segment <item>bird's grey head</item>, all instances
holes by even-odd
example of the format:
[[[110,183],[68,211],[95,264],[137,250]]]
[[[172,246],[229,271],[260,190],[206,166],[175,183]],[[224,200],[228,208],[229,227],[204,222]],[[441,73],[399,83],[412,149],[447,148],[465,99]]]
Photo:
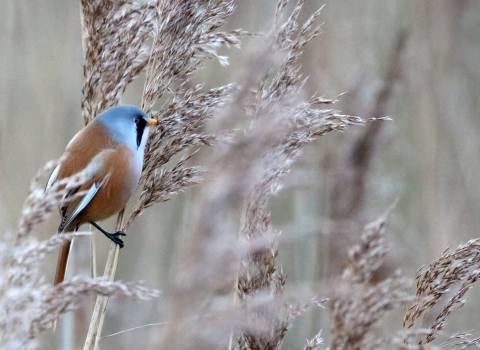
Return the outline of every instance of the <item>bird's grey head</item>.
[[[150,119],[146,113],[141,109],[133,105],[121,105],[109,109],[103,112],[96,117],[97,121],[101,122],[112,135],[116,141],[128,146],[133,150],[144,149],[148,135],[148,123]]]

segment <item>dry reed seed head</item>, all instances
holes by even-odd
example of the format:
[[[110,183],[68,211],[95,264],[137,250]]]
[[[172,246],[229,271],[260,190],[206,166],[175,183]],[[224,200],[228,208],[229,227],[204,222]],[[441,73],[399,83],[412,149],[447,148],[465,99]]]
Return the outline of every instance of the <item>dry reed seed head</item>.
[[[301,30],[296,33],[299,26],[298,17],[304,4],[304,0],[299,0],[291,14],[284,24],[280,25],[280,20],[282,16],[282,11],[287,2],[280,0],[277,4],[277,8],[272,29],[268,35],[271,39],[272,48],[274,52],[284,52],[285,56],[280,68],[268,86],[264,88],[262,94],[263,100],[278,99],[282,96],[288,93],[293,93],[299,90],[303,86],[302,77],[300,73],[300,68],[297,64],[299,59],[303,53],[302,49],[312,39],[319,35],[321,26],[313,27],[313,23],[320,14],[323,7],[319,9],[302,25]]]
[[[455,346],[455,350],[459,350],[474,346],[478,347],[480,344],[480,338],[478,337],[473,337],[473,335],[469,333],[465,332],[461,332],[453,334],[447,341],[446,341],[440,345],[441,348],[445,348],[447,346]]]
[[[226,103],[227,98],[233,89],[232,84],[223,87],[212,89],[204,93],[199,93],[200,87],[198,86],[185,92],[182,97],[176,96],[168,108],[157,115],[160,125],[152,133],[146,151],[142,178],[140,182],[143,186],[141,198],[130,215],[126,225],[127,228],[143,210],[156,203],[170,199],[172,195],[200,182],[204,173],[203,167],[188,167],[184,165],[195,153],[184,157],[170,170],[161,169],[172,157],[184,151],[197,147],[213,145],[220,137],[197,132],[207,119],[214,115],[215,111]]]
[[[175,0],[173,1],[160,1],[157,9],[158,13],[158,21],[155,28],[155,36],[147,71],[147,78],[144,91],[142,105],[143,109],[150,111],[154,104],[168,89],[172,82],[178,81],[182,82],[192,73],[199,68],[202,58],[199,53],[206,53],[219,59],[220,63],[225,63],[225,57],[217,56],[216,47],[223,44],[237,46],[239,45],[238,35],[242,34],[241,30],[228,33],[215,32],[234,11],[234,1],[224,0],[209,1],[206,6],[202,6],[204,2],[199,0],[188,1],[184,0]]]
[[[284,139],[275,143],[265,154],[258,171],[261,179],[250,194],[247,204],[246,215],[246,223],[242,234],[248,237],[264,234],[273,234],[267,229],[270,225],[269,218],[263,209],[269,197],[280,188],[279,177],[290,169],[294,159],[298,156],[300,148],[307,143],[312,141],[315,137],[334,130],[342,130],[347,126],[353,124],[364,124],[362,118],[340,115],[332,111],[324,111],[306,110],[303,104],[298,110],[297,116],[291,119],[292,130],[286,133]],[[238,283],[238,293],[242,301],[248,299],[248,295],[267,288],[279,292],[283,287],[284,279],[275,269],[275,259],[278,253],[276,245],[272,245],[255,252],[247,259],[240,272]],[[275,337],[271,338],[265,335],[243,333],[238,340],[240,348],[275,348],[279,346],[288,327],[289,321],[284,319],[276,323],[279,328],[271,328],[268,332],[274,332]],[[390,310],[391,306],[378,304],[386,310]]]
[[[384,236],[385,232],[385,226],[388,215],[388,213],[372,222],[366,225],[360,239],[360,242],[349,251],[349,259],[348,264],[343,274],[342,279],[354,284],[357,283],[367,284],[371,281],[371,277],[373,272],[378,269],[383,262],[386,255],[389,249]]]
[[[388,350],[396,349],[401,350],[419,350],[419,346],[416,340],[421,336],[427,333],[427,330],[423,329],[419,329],[415,330],[411,329],[409,330],[400,332],[394,335],[385,337],[381,337],[375,336],[370,339],[363,349],[372,349],[379,350],[383,349]],[[427,344],[424,349],[427,350],[438,350],[445,349],[444,345],[439,346],[435,346],[430,344]]]
[[[230,84],[202,92],[203,86],[199,84],[190,88],[184,89],[185,82],[175,92],[169,105],[164,109],[158,112],[153,112],[151,116],[159,120],[159,124],[153,131],[150,140],[150,146],[156,150],[164,142],[164,138],[181,131],[185,129],[192,132],[199,129],[215,112],[220,107],[224,106],[230,97],[234,90],[234,84]]]
[[[88,233],[76,233],[74,234],[65,234],[59,235],[55,234],[48,239],[43,241],[24,241],[20,244],[14,247],[8,256],[9,258],[5,268],[7,279],[6,281],[9,286],[21,285],[29,281],[32,283],[37,282],[38,275],[41,261],[45,258],[46,254],[57,249],[62,245],[71,240],[75,236],[83,235]]]
[[[196,147],[211,146],[224,136],[202,133],[200,130],[206,121],[214,115],[218,109],[225,105],[234,89],[233,84],[211,89],[205,92],[201,92],[202,87],[200,84],[186,90],[178,88],[171,102],[166,109],[159,112],[153,112],[151,116],[159,120],[159,125],[151,133],[146,149],[142,177],[140,181],[142,192],[140,200],[136,204],[125,225],[127,227],[148,207],[159,202],[168,200],[176,193],[201,182],[204,172],[203,168],[198,166],[188,167],[184,165],[195,153],[185,156],[170,170],[163,169],[164,165],[170,161],[173,156]]]
[[[407,293],[410,282],[397,276],[393,278],[385,280],[374,286],[358,284],[340,284],[335,291],[335,296],[332,300],[331,306],[333,321],[331,332],[331,348],[336,349],[365,349],[374,336],[372,332],[386,312],[403,305],[410,300]]]
[[[23,207],[19,225],[14,241],[15,245],[20,244],[21,241],[30,234],[34,226],[42,222],[54,211],[58,210],[62,201],[72,201],[85,193],[79,192],[65,200],[66,195],[72,190],[77,188],[88,180],[83,173],[80,173],[68,178],[63,179],[56,182],[49,188],[45,189],[45,184],[41,182],[43,177],[52,171],[55,166],[58,165],[58,161],[54,161],[48,163],[37,175],[31,184],[28,195],[26,199]]]
[[[29,234],[35,224],[41,222],[44,218],[46,214],[54,210],[51,206],[51,201],[45,201],[45,193],[43,180],[46,175],[51,173],[59,163],[59,161],[50,161],[40,170],[39,170],[34,178],[31,182],[28,194],[22,209],[22,216],[19,224],[18,231],[14,240],[14,244],[17,244],[21,239]],[[58,205],[58,201],[56,201],[52,204]]]
[[[299,1],[292,14],[284,25],[275,32],[273,49],[286,51],[285,58],[277,70],[271,69],[273,76],[272,83],[266,84],[267,75],[259,83],[257,91],[254,119],[248,131],[262,130],[262,122],[268,120],[271,125],[281,125],[281,127],[265,146],[258,148],[261,156],[256,167],[257,176],[253,188],[248,194],[245,215],[245,223],[241,231],[243,236],[249,238],[257,236],[277,234],[270,228],[269,216],[264,210],[270,196],[280,189],[280,176],[289,171],[302,146],[329,131],[344,129],[348,125],[366,123],[361,118],[342,115],[332,110],[319,110],[312,108],[314,104],[325,102],[323,98],[312,98],[306,102],[298,102],[298,96],[302,86],[299,68],[295,65],[301,54],[301,50],[306,43],[318,34],[319,28],[315,29],[311,35],[307,34],[317,14],[309,19],[307,24],[302,27],[298,36],[292,39],[293,34],[298,26],[297,22],[303,1]],[[283,276],[276,270],[275,259],[278,254],[277,244],[272,244],[254,252],[246,259],[242,261],[242,266],[239,274],[237,292],[247,309],[253,297],[263,292],[271,293],[278,296],[285,282]],[[283,337],[289,326],[291,314],[287,312],[277,317],[262,316],[271,324],[267,333],[243,331],[237,341],[240,349],[276,349],[281,345]],[[250,317],[262,319],[261,313],[257,312]],[[279,12],[284,5],[281,1],[277,8]],[[275,20],[276,26],[280,22]]]
[[[184,158],[171,170],[159,170],[175,155],[193,147],[211,145],[217,140],[217,136],[200,133],[195,133],[215,111],[215,109],[222,106],[233,90],[233,86],[229,85],[212,89],[204,93],[200,92],[202,86],[198,85],[192,89],[183,90],[187,76],[197,69],[201,58],[197,53],[201,51],[216,55],[214,48],[221,44],[239,46],[238,36],[244,32],[220,33],[214,31],[233,13],[234,5],[233,1],[211,1],[203,8],[204,1],[160,1],[158,8],[158,20],[148,68],[142,107],[147,110],[151,109],[156,99],[160,98],[173,81],[182,81],[169,106],[160,113],[153,113],[159,121],[159,126],[153,131],[148,144],[145,156],[144,170],[141,181],[143,188],[141,199],[134,209],[127,222],[126,227],[146,208],[158,202],[167,200],[175,193],[201,181],[203,169],[199,167],[182,167],[188,158]]]
[[[374,285],[369,284],[372,272],[380,266],[388,249],[384,238],[385,224],[390,210],[375,221],[365,226],[360,242],[350,250],[348,266],[345,270],[341,281],[335,290],[331,305],[333,320],[331,332],[332,336],[331,347],[337,349],[364,349],[371,341],[372,331],[386,312],[405,304],[410,300],[407,293],[409,281],[402,279],[398,275]]]
[[[44,241],[38,242],[32,241],[28,242],[24,240],[3,256],[1,268],[5,272],[0,280],[0,327],[2,331],[0,335],[0,348],[5,349],[20,349],[36,348],[35,340],[40,332],[51,326],[51,322],[61,313],[68,311],[75,303],[79,299],[88,291],[97,292],[102,294],[110,291],[97,289],[111,287],[100,281],[92,280],[84,280],[77,288],[67,289],[62,284],[52,288],[50,283],[44,283],[43,278],[39,278],[39,266],[46,253],[50,252],[74,237],[85,233],[55,235]],[[149,295],[145,289],[130,286],[124,287],[118,283],[110,292],[123,295],[142,298]],[[75,286],[75,280],[67,285]],[[150,295],[158,294],[154,291]]]
[[[323,302],[318,302],[315,298],[311,299],[311,291],[305,295],[299,291],[294,291],[291,296],[273,294],[269,290],[249,296],[248,306],[244,308],[246,312],[243,328],[241,333],[237,340],[237,345],[239,349],[280,349],[286,332],[290,329],[292,321],[296,316],[301,314],[308,308],[313,305],[319,305]]]
[[[51,161],[39,172],[32,183],[22,211],[19,227],[13,243],[2,255],[2,269],[4,273],[0,281],[0,329],[4,330],[0,333],[0,347],[7,349],[28,349],[36,347],[35,337],[30,330],[34,322],[35,311],[42,296],[44,286],[39,279],[39,271],[40,263],[47,253],[57,248],[71,238],[74,235],[55,235],[45,241],[37,242],[28,238],[35,225],[45,220],[52,211],[58,210],[59,204],[62,199],[68,192],[84,183],[86,179],[81,174],[59,181],[45,191],[43,178],[58,165],[58,161]]]
[[[68,193],[84,184],[87,179],[84,174],[80,173],[71,177],[57,181],[50,187],[45,189],[43,179],[59,162],[55,161],[47,164],[39,173],[33,181],[23,209],[22,215],[13,246],[6,250],[1,259],[4,273],[0,279],[0,338],[0,347],[7,349],[33,349],[37,346],[35,340],[40,332],[51,326],[51,322],[61,313],[68,311],[75,302],[89,291],[102,294],[110,293],[142,298],[149,295],[156,295],[156,291],[145,295],[145,290],[136,286],[110,285],[101,282],[84,280],[80,285],[71,284],[71,289],[65,289],[69,284],[53,287],[49,284],[45,284],[39,276],[39,267],[46,254],[56,249],[67,241],[82,233],[55,235],[44,241],[38,242],[28,238],[35,225],[45,220],[52,211],[58,210],[60,204]],[[72,200],[85,193],[78,192],[67,200]]]
[[[421,318],[436,305],[443,301],[447,293],[452,293],[430,327],[428,334],[419,340],[420,347],[424,346],[436,339],[440,331],[445,328],[447,318],[451,313],[464,305],[466,301],[464,297],[465,294],[479,278],[480,252],[480,239],[475,239],[461,245],[453,251],[448,249],[436,260],[427,268],[423,268],[416,276],[417,284],[416,300],[411,304],[406,313],[404,319],[404,328],[408,328],[413,327],[417,319]],[[458,288],[453,289],[457,284]]]
[[[174,300],[177,310],[181,314],[194,307],[192,300],[198,300],[199,295],[215,295],[215,289],[224,286],[230,293],[235,273],[238,269],[239,254],[235,243],[238,239],[239,221],[246,194],[252,191],[253,184],[259,181],[259,159],[262,153],[274,140],[278,139],[277,132],[285,129],[285,123],[275,123],[284,109],[278,107],[271,115],[272,119],[264,118],[257,123],[257,127],[249,129],[246,133],[240,132],[235,133],[229,142],[221,142],[214,147],[214,153],[208,167],[211,176],[201,192],[200,199],[196,206],[193,236],[177,277]],[[233,110],[236,114],[219,111],[224,118],[237,119],[243,110],[241,103],[244,92],[249,87],[243,87],[236,93],[240,96],[240,101],[236,97],[230,102],[236,104],[236,108],[225,107],[229,112]],[[242,247],[242,254],[250,254],[250,249],[245,253],[245,243]],[[208,328],[207,324],[197,325],[201,329]],[[265,247],[257,244],[255,250]],[[177,329],[171,332],[184,332]],[[242,327],[246,324],[242,320]],[[164,339],[169,339],[165,334]]]
[[[173,195],[186,189],[191,186],[201,183],[204,177],[205,171],[202,167],[198,166],[188,167],[182,165],[191,157],[188,156],[183,159],[171,170],[157,170],[151,174],[151,176],[145,180],[140,198],[135,205],[127,221],[123,227],[125,231],[141,213],[147,208],[156,203],[169,200]]]
[[[51,323],[60,315],[74,309],[78,301],[86,296],[91,294],[105,296],[121,296],[139,300],[148,300],[159,296],[159,291],[146,288],[137,282],[125,283],[104,281],[100,278],[96,279],[74,277],[72,280],[66,281],[53,287],[47,288],[41,295],[41,300],[36,307],[30,331],[36,335],[40,332],[50,327]]]
[[[321,330],[319,333],[315,335],[316,336],[309,340],[308,339],[304,349],[305,350],[316,350],[320,349],[320,346],[324,344],[324,340],[321,334]]]
[[[157,0],[152,0],[144,2],[108,0],[82,0],[82,22],[85,55],[84,60],[84,71],[85,81],[82,93],[82,112],[86,123],[105,109],[118,104],[127,86],[144,68],[148,60],[148,51],[147,40],[152,32],[156,17]]]

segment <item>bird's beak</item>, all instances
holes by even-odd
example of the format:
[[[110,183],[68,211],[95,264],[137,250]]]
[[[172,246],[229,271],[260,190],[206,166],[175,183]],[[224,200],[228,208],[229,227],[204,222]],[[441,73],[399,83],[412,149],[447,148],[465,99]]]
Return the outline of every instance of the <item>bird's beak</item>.
[[[157,125],[158,121],[157,120],[152,118],[152,119],[149,120],[146,125],[149,126]]]

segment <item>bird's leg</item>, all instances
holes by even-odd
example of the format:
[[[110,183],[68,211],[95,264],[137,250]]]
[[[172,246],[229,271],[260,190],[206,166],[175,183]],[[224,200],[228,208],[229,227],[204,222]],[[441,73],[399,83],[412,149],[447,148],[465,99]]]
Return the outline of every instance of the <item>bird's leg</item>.
[[[119,236],[126,236],[126,233],[122,231],[118,231],[114,233],[110,233],[101,228],[100,226],[93,221],[90,221],[90,225],[91,224],[106,236],[115,243],[117,244],[122,248],[124,247],[124,243],[122,239],[119,238]]]

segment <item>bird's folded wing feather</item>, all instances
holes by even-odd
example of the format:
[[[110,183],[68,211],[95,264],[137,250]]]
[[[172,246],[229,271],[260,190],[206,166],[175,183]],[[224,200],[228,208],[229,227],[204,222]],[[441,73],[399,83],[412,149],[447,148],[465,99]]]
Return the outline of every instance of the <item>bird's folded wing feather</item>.
[[[74,200],[64,207],[62,207],[62,219],[60,224],[58,228],[58,232],[62,232],[75,218],[88,204],[97,192],[101,186],[103,182],[98,183],[94,182],[87,191],[85,195],[79,198],[78,200]]]
[[[47,182],[45,189],[45,191],[52,186],[56,182],[60,168],[60,164],[56,166],[56,167],[52,172]]]
[[[90,202],[101,187],[105,181],[107,176],[97,176],[100,174],[105,172],[103,168],[105,157],[114,149],[106,149],[98,153],[90,162],[82,172],[86,175],[87,179],[97,179],[93,183],[90,181],[83,185],[71,190],[63,199],[67,199],[80,191],[85,193],[85,194],[66,203],[61,209],[62,219],[57,232],[62,232],[75,218]],[[53,172],[47,184],[47,187],[51,186],[55,182],[58,172],[58,166]]]

